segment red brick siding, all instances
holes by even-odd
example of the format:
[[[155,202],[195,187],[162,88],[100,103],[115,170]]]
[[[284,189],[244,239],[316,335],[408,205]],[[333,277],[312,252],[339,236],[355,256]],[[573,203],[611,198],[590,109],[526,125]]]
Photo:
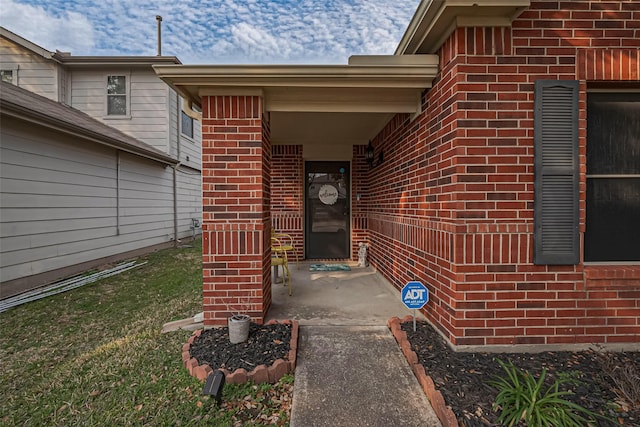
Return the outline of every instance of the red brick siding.
[[[291,235],[294,241],[299,257],[304,258],[304,227],[304,166],[301,145],[273,145],[272,150],[271,191],[271,205],[272,225],[275,231]]]
[[[531,7],[515,20],[511,28],[462,28],[455,31],[439,52],[441,72],[424,99],[424,113],[413,122],[405,115],[396,116],[374,141],[385,153],[385,164],[370,175],[371,200],[369,218],[373,263],[397,287],[413,279],[423,280],[433,294],[425,313],[456,345],[592,343],[640,342],[639,267],[608,266],[604,270],[589,266],[533,266],[533,88],[537,79],[582,79],[580,101],[581,233],[585,223],[586,80],[637,81],[640,70],[640,2],[555,1],[532,1]]]
[[[638,54],[638,49],[619,49],[592,49],[586,50],[582,49],[578,51],[577,69],[578,78],[582,80],[590,80],[594,81],[603,80],[614,80],[618,81],[635,80],[640,80],[640,54]],[[635,30],[639,33],[638,37],[640,37],[640,30]]]
[[[365,154],[366,146],[353,145],[353,157],[351,165],[351,187],[352,191],[351,196],[351,215],[352,219],[351,228],[352,256],[353,261],[358,259],[359,243],[369,243],[368,221],[367,208],[369,190],[367,180],[367,175],[369,168],[368,164],[364,158]],[[360,199],[358,201],[358,195],[360,195]]]
[[[640,283],[640,266],[620,266],[612,265],[596,266],[592,265],[585,267],[586,286],[589,288],[603,288],[610,289],[619,288],[622,290],[626,290]]]
[[[255,320],[262,321],[270,302],[269,213],[270,142],[269,137],[268,117],[262,116],[262,101],[261,97],[241,96],[205,96],[203,100],[203,225],[203,303],[205,325],[225,324],[230,312],[239,311],[248,312]]]
[[[374,140],[374,145],[384,150],[385,162],[369,173],[369,227],[372,263],[398,290],[409,280],[421,279],[430,291],[429,316],[445,335],[450,336],[454,314],[452,303],[454,296],[454,281],[451,246],[455,225],[452,221],[458,208],[453,197],[457,184],[454,180],[459,168],[452,163],[456,153],[453,143],[458,132],[453,125],[455,115],[451,90],[456,81],[455,62],[443,64],[442,72],[434,86],[424,98],[423,107],[425,113],[412,122],[408,115],[397,115]]]

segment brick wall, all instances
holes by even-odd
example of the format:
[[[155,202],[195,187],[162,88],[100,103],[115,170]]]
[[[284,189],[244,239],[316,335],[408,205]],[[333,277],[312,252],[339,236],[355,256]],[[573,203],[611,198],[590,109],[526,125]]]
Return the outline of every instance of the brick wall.
[[[362,145],[354,145],[351,166],[351,232],[352,252],[351,256],[352,260],[358,260],[359,243],[369,243],[368,218],[367,211],[369,190],[368,183],[368,173],[369,167],[365,157],[366,146]]]
[[[203,222],[202,226],[203,242],[203,304],[205,325],[226,324],[228,316],[234,312],[242,312],[250,314],[254,320],[262,321],[271,300],[269,259],[270,213],[270,162],[271,152],[268,116],[262,116],[262,98],[249,96],[206,96],[202,98],[203,106],[202,130],[203,134]]]
[[[272,150],[271,189],[271,203],[272,225],[276,232],[288,234],[292,237],[300,258],[304,258],[304,166],[301,145],[273,145]]]
[[[640,2],[535,1],[509,28],[458,28],[439,50],[441,73],[424,97],[423,114],[413,121],[406,115],[396,116],[374,141],[385,153],[385,163],[369,176],[370,202],[367,209],[374,265],[399,289],[407,280],[421,279],[430,289],[432,298],[424,312],[455,345],[622,343],[640,341],[640,266],[542,266],[533,264],[533,124],[534,82],[539,79],[582,79],[580,92],[581,232],[585,229],[586,80],[637,82],[640,71]]]

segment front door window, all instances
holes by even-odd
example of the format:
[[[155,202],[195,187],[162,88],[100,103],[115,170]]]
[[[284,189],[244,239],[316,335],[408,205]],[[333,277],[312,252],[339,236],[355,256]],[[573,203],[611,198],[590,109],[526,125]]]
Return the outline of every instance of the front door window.
[[[349,258],[350,241],[350,202],[349,179],[349,162],[306,162],[306,258],[311,259],[344,259]]]

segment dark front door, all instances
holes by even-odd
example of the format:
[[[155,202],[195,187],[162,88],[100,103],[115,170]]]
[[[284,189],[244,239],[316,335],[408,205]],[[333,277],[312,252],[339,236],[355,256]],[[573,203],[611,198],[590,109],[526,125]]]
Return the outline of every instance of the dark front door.
[[[305,167],[306,185],[305,183],[306,215],[305,233],[306,259],[318,259],[333,258],[344,259],[349,258],[350,238],[350,175],[349,162],[306,162]]]

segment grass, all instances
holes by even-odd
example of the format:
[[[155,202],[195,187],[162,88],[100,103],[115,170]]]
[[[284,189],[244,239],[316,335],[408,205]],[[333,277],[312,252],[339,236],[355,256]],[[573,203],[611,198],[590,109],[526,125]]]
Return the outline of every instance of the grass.
[[[20,306],[0,314],[0,425],[195,425],[204,422],[219,426],[258,425],[265,420],[272,424],[286,425],[289,414],[281,409],[287,405],[266,405],[258,401],[265,395],[276,396],[291,385],[292,377],[286,377],[277,386],[225,386],[225,404],[220,408],[215,407],[215,401],[201,394],[203,384],[188,374],[181,361],[181,348],[190,333],[182,331],[165,334],[160,333],[163,323],[191,316],[201,310],[202,298],[200,245],[197,241],[193,248],[170,249],[154,253],[144,258],[149,263],[144,266],[72,291]]]

